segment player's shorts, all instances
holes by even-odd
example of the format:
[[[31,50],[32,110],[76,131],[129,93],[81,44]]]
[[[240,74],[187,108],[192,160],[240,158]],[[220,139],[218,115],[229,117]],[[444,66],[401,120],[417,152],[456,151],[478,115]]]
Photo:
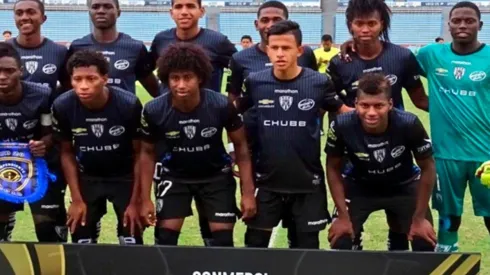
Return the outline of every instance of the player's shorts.
[[[482,163],[478,162],[459,161],[436,158],[437,181],[432,198],[433,208],[437,209],[441,215],[448,215],[461,216],[463,212],[464,198],[466,188],[469,184],[469,189],[471,193],[474,212],[476,216],[490,217],[490,189],[481,184],[480,178],[475,177],[475,171],[479,168]]]
[[[327,205],[326,187],[323,185],[312,193],[296,193],[292,194],[280,193],[259,188],[256,191],[256,195],[257,213],[255,217],[245,221],[248,226],[259,229],[271,229],[277,226],[282,219],[286,228],[292,225],[296,227],[297,232],[317,232],[323,230],[330,221],[330,216]]]
[[[121,221],[125,211],[130,202],[133,188],[133,176],[111,177],[96,177],[81,175],[79,186],[82,197],[87,207],[87,224],[92,225],[96,224],[107,212],[107,201],[112,202],[118,220]]]
[[[236,192],[236,183],[232,173],[211,178],[208,180],[203,180],[198,183],[189,183],[184,180],[173,177],[166,176],[162,176],[162,180],[156,184],[155,190],[157,218],[160,220],[179,219],[194,215],[191,206],[193,198],[199,201],[204,214],[210,222],[221,223],[234,223],[237,219]]]

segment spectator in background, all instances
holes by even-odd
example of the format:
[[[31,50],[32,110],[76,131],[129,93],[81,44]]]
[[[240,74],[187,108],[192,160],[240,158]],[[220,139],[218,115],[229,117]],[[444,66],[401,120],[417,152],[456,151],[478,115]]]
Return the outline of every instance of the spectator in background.
[[[242,49],[246,49],[252,46],[253,45],[253,41],[251,36],[249,35],[244,35],[241,37],[241,41],[240,43],[242,47]]]
[[[6,41],[10,39],[12,35],[12,32],[10,30],[5,30],[3,33],[3,37],[5,42]]]
[[[326,34],[322,36],[321,43],[321,47],[317,48],[314,52],[317,62],[318,67],[318,71],[321,73],[326,73],[330,60],[340,52],[339,48],[332,47],[333,43],[332,35]]]
[[[437,37],[435,40],[436,43],[443,44],[445,43],[445,40],[441,37]]]

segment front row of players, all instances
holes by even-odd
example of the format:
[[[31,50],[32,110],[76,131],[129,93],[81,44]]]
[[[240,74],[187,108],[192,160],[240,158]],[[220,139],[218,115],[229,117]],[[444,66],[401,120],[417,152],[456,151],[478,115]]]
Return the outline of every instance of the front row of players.
[[[134,94],[107,85],[108,64],[102,54],[91,51],[79,51],[70,58],[67,65],[73,90],[60,95],[52,105],[52,119],[30,129],[3,127],[1,134],[22,142],[41,139],[41,126],[53,126],[55,137],[61,144],[61,161],[72,199],[68,212],[68,222],[74,243],[94,243],[97,223],[106,212],[106,200],[112,201],[118,220],[118,235],[122,244],[142,243],[142,231],[145,226],[157,226],[157,244],[176,245],[185,217],[192,215],[191,204],[193,198],[198,198],[203,204],[212,233],[215,246],[233,246],[233,229],[237,218],[241,216],[248,226],[244,243],[250,247],[268,247],[272,230],[282,220],[295,223],[298,248],[319,248],[319,233],[329,222],[325,178],[320,159],[320,116],[326,111],[340,114],[331,124],[326,148],[328,181],[338,212],[329,231],[329,239],[333,248],[352,249],[351,239],[360,229],[371,212],[384,209],[398,218],[399,232],[409,234],[413,250],[434,250],[435,234],[430,221],[425,217],[435,175],[430,141],[421,123],[414,115],[393,109],[389,84],[382,75],[370,74],[360,79],[355,111],[343,104],[326,76],[299,66],[297,60],[301,53],[302,36],[298,25],[290,20],[276,23],[268,32],[268,54],[274,68],[250,75],[245,84],[245,95],[232,104],[222,94],[202,88],[210,77],[212,69],[208,56],[196,45],[181,43],[169,46],[158,63],[158,76],[170,91],[146,104],[144,108]],[[20,58],[10,45],[2,43],[0,47],[0,105],[9,107],[11,112],[31,110],[22,120],[31,120],[46,114],[51,102],[49,93],[40,93],[34,86],[20,81]],[[258,112],[256,118],[258,147],[257,158],[252,163],[240,113],[252,107]],[[151,199],[155,162],[155,143],[165,142],[167,154],[162,158],[155,189],[156,209]],[[239,166],[241,190],[241,210],[237,209],[235,200],[236,184],[231,167],[234,161]],[[227,131],[236,151],[233,162],[222,141],[223,128]],[[342,162],[345,150],[351,163],[345,171]],[[413,164],[412,152],[420,169]]]

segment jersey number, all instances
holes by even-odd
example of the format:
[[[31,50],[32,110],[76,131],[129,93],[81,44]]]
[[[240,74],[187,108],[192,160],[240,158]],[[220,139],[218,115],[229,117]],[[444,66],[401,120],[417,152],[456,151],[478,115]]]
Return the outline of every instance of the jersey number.
[[[172,182],[168,180],[163,180],[165,181],[161,181],[157,184],[156,191],[156,197],[158,198],[162,198],[168,191],[171,187],[173,183]]]

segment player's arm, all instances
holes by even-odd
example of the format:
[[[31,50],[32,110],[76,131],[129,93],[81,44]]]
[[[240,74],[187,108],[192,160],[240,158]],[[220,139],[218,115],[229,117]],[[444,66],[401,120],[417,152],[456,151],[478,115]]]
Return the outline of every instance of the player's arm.
[[[155,67],[151,64],[155,62],[150,54],[146,48],[146,46],[142,45],[136,66],[135,67],[135,71],[137,80],[141,83],[148,93],[153,97],[157,97],[159,94],[159,89],[160,89],[158,80],[153,73],[153,67]]]
[[[342,81],[336,62],[335,63],[333,58],[332,60],[329,63],[327,70],[327,73],[334,86],[335,92],[339,95],[341,95],[341,93],[345,88]],[[334,58],[338,58],[339,57],[334,57]]]
[[[308,68],[309,68],[315,71],[318,71],[319,65],[318,63],[317,65],[317,59],[312,49],[308,46],[304,46],[304,54],[306,54],[307,55],[308,65],[309,63]]]
[[[410,131],[407,133],[409,136],[411,150],[417,163],[421,170],[421,174],[417,192],[417,203],[415,213],[413,217],[414,220],[424,220],[426,214],[430,197],[432,193],[433,187],[436,180],[436,176],[435,163],[433,157],[431,140],[429,138],[420,120],[417,118],[413,124]]]
[[[229,67],[232,56],[237,52],[237,50],[234,44],[227,38],[225,38],[219,43],[217,51],[218,51],[218,56],[217,60],[220,66],[220,67],[224,69]]]
[[[60,84],[57,88],[56,94],[59,95],[63,93],[72,89],[71,81],[71,77],[68,73],[66,66],[68,59],[72,56],[74,52],[74,48],[70,45],[70,46],[67,53],[66,52],[65,61],[62,63],[64,64],[61,69],[60,67],[59,80]]]
[[[245,79],[243,86],[244,87],[243,91],[243,95],[242,97],[238,97],[234,102],[234,104],[239,113],[243,114],[244,113],[254,105],[253,100],[251,94],[251,90],[252,92],[250,81],[247,79]]]
[[[228,133],[229,138],[233,144],[235,149],[235,162],[239,168],[240,179],[242,199],[241,208],[243,214],[242,219],[252,218],[256,212],[256,208],[254,192],[255,189],[253,181],[251,160],[246,138],[244,125],[236,109],[230,102],[227,107],[226,114],[225,127]]]
[[[236,61],[234,57],[232,57],[230,61],[230,65],[231,75],[229,78],[230,84],[230,88],[228,91],[228,99],[232,102],[233,102],[238,98],[239,98],[242,92],[244,79],[243,78],[243,67],[239,64]]]
[[[140,155],[141,151],[141,133],[140,126],[141,120],[142,106],[138,98],[132,109],[131,121],[129,126],[131,130],[132,136],[132,143],[134,158],[133,175],[134,173],[133,189],[131,198],[130,203],[134,203],[136,205],[140,198],[140,190],[141,172],[140,174],[141,166],[141,159]]]
[[[321,115],[328,111],[329,112],[334,112],[338,114],[346,112],[353,110],[353,108],[351,108],[344,104],[337,93],[336,94],[335,88],[332,81],[328,80],[327,80],[325,85],[324,86],[324,96],[321,108]]]
[[[420,75],[422,74],[422,70],[414,54],[410,53],[408,59],[405,63],[404,80],[403,86],[407,91],[409,95],[411,100],[416,107],[425,111],[428,111],[429,105],[429,101],[422,82],[421,83]]]

